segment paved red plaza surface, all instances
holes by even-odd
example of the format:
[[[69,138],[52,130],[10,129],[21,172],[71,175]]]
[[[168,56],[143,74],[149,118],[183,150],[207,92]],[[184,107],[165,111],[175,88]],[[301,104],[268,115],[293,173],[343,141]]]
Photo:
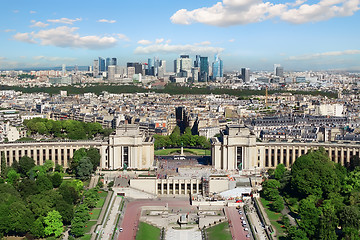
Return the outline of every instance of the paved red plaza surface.
[[[168,204],[169,207],[182,208],[189,208],[196,209],[196,206],[191,206],[189,201],[181,200],[176,200],[168,199],[166,200],[139,200],[131,202],[127,205],[126,210],[121,226],[123,228],[123,232],[119,233],[119,240],[128,240],[135,239],[138,227],[141,211],[141,207],[146,206],[165,206]],[[249,233],[245,231],[242,225],[242,220],[240,219],[240,215],[235,207],[230,208],[226,207],[225,209],[226,215],[228,218],[231,232],[234,240],[250,239],[245,236]]]
[[[123,232],[119,233],[119,240],[128,240],[135,239],[139,221],[141,211],[141,207],[146,206],[166,206],[167,203],[169,207],[197,208],[190,205],[189,201],[172,200],[170,199],[168,200],[140,200],[131,202],[127,205],[125,214],[123,220],[121,224],[121,228],[123,228]]]

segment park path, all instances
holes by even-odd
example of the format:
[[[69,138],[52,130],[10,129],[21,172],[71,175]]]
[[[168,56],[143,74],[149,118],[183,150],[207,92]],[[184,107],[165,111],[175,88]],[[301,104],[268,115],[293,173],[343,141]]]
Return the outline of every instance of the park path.
[[[93,226],[92,227],[90,231],[91,235],[91,240],[95,240],[96,238],[96,234],[95,229],[99,226],[97,225],[101,225],[102,221],[103,218],[106,213],[107,207],[112,197],[113,194],[114,193],[109,191],[106,198],[103,206],[101,212],[97,221],[97,224]]]
[[[263,214],[264,219],[265,217],[265,221],[267,225],[271,225],[274,232],[273,235],[274,236],[276,237],[277,235],[277,231],[275,227],[273,226],[272,225],[270,220],[268,216],[262,203],[260,198],[256,198],[261,211]]]

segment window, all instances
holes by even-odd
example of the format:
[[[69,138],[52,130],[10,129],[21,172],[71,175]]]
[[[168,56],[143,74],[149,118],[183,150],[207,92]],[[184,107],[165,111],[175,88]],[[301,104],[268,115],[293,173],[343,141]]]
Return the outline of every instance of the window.
[[[242,147],[237,147],[236,150],[237,148],[236,153],[236,166],[238,170],[242,170],[243,168],[243,160]]]
[[[128,147],[123,147],[123,166],[125,170],[128,166],[129,168],[129,156],[128,151],[129,151]]]

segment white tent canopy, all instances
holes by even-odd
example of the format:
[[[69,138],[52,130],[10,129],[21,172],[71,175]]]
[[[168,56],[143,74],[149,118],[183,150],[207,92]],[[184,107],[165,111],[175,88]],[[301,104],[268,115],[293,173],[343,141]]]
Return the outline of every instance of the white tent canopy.
[[[252,194],[251,193],[252,188],[250,187],[239,187],[237,188],[236,188],[222,192],[221,194],[220,192],[220,196],[226,199],[233,198],[241,197],[245,194],[248,195]]]

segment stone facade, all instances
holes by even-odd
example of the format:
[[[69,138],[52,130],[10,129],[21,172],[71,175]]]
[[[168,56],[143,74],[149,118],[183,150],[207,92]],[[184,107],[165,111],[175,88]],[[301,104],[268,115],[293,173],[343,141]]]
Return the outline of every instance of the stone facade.
[[[305,154],[310,150],[315,150],[321,147],[324,148],[331,161],[345,166],[350,163],[350,158],[354,155],[360,156],[360,146],[359,142],[327,142],[273,141],[267,141],[261,142],[257,141],[255,135],[252,134],[248,128],[243,125],[229,125],[221,133],[221,137],[211,139],[212,145],[211,151],[212,163],[215,169],[222,170],[234,170],[255,171],[270,168],[274,168],[279,164],[283,164],[287,167],[291,167],[297,158]]]
[[[50,159],[56,164],[62,165],[64,168],[68,168],[74,153],[77,149],[94,147],[99,149],[101,157],[100,167],[104,169],[121,169],[125,167],[132,169],[147,169],[152,168],[154,161],[153,138],[142,135],[137,126],[128,124],[116,129],[116,133],[110,136],[108,141],[65,141],[47,142],[49,141],[40,142],[36,141],[32,142],[18,142],[0,143],[0,152],[4,154],[5,160],[8,166],[11,166],[14,160],[18,161],[23,156],[28,156],[34,159],[36,165],[42,165],[45,161]]]

